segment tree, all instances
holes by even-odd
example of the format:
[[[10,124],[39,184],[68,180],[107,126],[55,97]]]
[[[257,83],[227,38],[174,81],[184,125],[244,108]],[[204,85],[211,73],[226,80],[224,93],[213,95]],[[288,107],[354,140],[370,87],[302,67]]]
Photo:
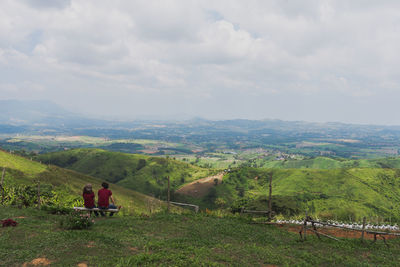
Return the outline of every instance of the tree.
[[[205,197],[205,198],[208,202],[213,203],[215,201],[217,194],[217,192],[215,188],[213,187],[209,190],[208,194]]]
[[[144,159],[139,159],[138,164],[136,169],[139,170],[146,166],[146,160]]]
[[[218,197],[220,198],[216,198],[215,202],[214,202],[216,206],[218,206],[220,208],[224,208],[226,204],[226,201],[222,198]]]
[[[238,196],[240,197],[244,197],[244,195],[245,191],[243,187],[240,187],[236,190],[238,190]]]
[[[215,178],[214,181],[214,185],[217,186],[219,181],[218,178]]]

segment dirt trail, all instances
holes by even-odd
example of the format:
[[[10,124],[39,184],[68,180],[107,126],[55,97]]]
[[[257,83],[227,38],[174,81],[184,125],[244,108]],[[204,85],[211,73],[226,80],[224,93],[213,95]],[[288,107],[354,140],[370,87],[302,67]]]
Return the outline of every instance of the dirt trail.
[[[202,197],[208,193],[210,189],[211,188],[215,186],[215,184],[214,180],[218,178],[218,184],[221,183],[224,173],[219,173],[219,174],[200,179],[197,180],[185,185],[176,191],[176,193],[184,195],[187,195],[198,198]]]

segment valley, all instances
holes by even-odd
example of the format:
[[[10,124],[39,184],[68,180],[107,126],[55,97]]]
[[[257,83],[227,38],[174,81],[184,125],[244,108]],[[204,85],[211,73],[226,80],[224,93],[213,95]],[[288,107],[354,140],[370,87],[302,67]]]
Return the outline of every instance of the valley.
[[[358,243],[359,235],[345,230],[321,229],[322,233],[333,235],[342,240],[339,245],[330,241],[318,240],[312,235],[307,242],[298,242],[298,232],[305,213],[319,220],[345,225],[359,224],[365,218],[369,227],[397,229],[400,224],[400,159],[398,155],[400,131],[397,127],[307,123],[299,122],[234,120],[230,121],[210,121],[199,119],[182,122],[141,121],[130,123],[84,120],[73,117],[54,117],[49,125],[43,117],[40,125],[0,125],[0,170],[4,170],[2,206],[0,215],[17,221],[17,228],[1,230],[0,244],[0,256],[9,255],[9,246],[16,248],[16,253],[6,258],[9,265],[29,265],[40,263],[58,266],[90,263],[100,266],[114,263],[118,266],[187,264],[192,265],[293,265],[360,264],[375,264],[391,266],[398,261],[399,249],[398,239],[388,239],[391,248],[383,250],[379,242],[373,250]],[[90,182],[96,191],[104,180],[109,182],[116,203],[123,207],[114,219],[94,218],[85,227],[79,223],[85,220],[85,215],[75,215],[71,207],[83,205],[82,187]],[[241,215],[240,210],[268,211],[269,183],[271,178],[271,205],[274,216],[271,223],[266,217]],[[168,211],[168,180],[171,201],[198,205],[201,211],[195,214],[189,209],[172,205]],[[46,244],[25,237],[32,235],[48,240]],[[67,229],[69,217],[73,226],[78,227],[79,231]],[[116,255],[105,257],[101,252],[106,249]],[[17,240],[30,246],[18,246]],[[82,258],[82,250],[91,257]],[[37,253],[43,245],[46,252]],[[112,227],[120,231],[104,231]],[[78,232],[84,233],[85,239],[80,238]],[[287,257],[288,250],[296,257]],[[372,236],[366,236],[367,242],[371,242]],[[63,123],[55,123],[61,118]],[[40,203],[37,197],[40,191]]]
[[[40,125],[0,125],[0,170],[4,169],[3,194],[3,204],[11,208],[11,214],[2,209],[1,214],[8,214],[24,224],[23,220],[19,219],[19,209],[28,213],[33,223],[40,212],[66,217],[74,206],[82,206],[82,187],[90,182],[97,191],[103,181],[109,182],[117,204],[122,206],[118,221],[107,222],[95,218],[96,229],[125,222],[141,223],[142,218],[156,225],[159,220],[171,231],[177,231],[169,220],[188,221],[201,228],[204,223],[213,224],[217,227],[247,227],[248,223],[265,223],[266,217],[244,217],[234,213],[244,209],[260,211],[268,210],[269,182],[271,178],[273,222],[285,222],[285,230],[275,233],[274,239],[287,235],[285,245],[294,248],[292,241],[298,226],[289,222],[301,222],[305,213],[319,220],[326,221],[345,222],[350,225],[365,218],[369,224],[375,226],[384,225],[395,230],[400,223],[400,131],[397,127],[349,125],[337,123],[324,124],[270,120],[258,121],[245,120],[213,121],[198,119],[183,122],[159,121],[116,122],[85,120],[72,116],[67,128],[65,122],[49,124],[42,117]],[[128,249],[120,266],[150,262],[167,263],[160,258],[128,256],[133,246],[138,255],[146,255],[147,247],[146,242],[153,242],[151,238],[144,243],[136,239],[135,244],[122,243]],[[169,179],[171,201],[193,204],[200,206],[200,214],[193,215],[191,210],[172,205],[167,215],[168,181]],[[256,256],[255,261],[273,263],[293,263],[280,257],[276,261]],[[326,230],[325,232],[347,239],[353,235],[342,232]],[[56,228],[54,215],[39,215]],[[41,207],[38,212],[30,209],[38,206],[37,193],[39,187],[41,191]],[[48,252],[48,261],[56,263],[57,252]],[[154,229],[144,228],[138,231],[152,237]],[[224,246],[238,242],[247,237],[239,236],[233,243],[223,241]],[[198,261],[207,262],[202,255],[195,252]],[[242,255],[253,254],[252,250],[237,251]],[[157,255],[164,255],[154,246],[150,249]],[[223,221],[224,226],[214,224],[214,219]],[[182,261],[188,263],[193,261],[182,255]],[[209,251],[216,262],[220,256]],[[51,118],[51,122],[56,122],[63,117]],[[28,250],[28,254],[43,259],[36,254]],[[82,262],[77,253],[74,262]],[[313,261],[323,262],[314,255]],[[199,250],[204,250],[204,245],[198,245]],[[276,231],[269,227],[268,234]],[[205,241],[204,236],[200,234],[199,239]],[[398,247],[397,240],[390,241]],[[29,262],[29,257],[23,257],[25,262]],[[11,262],[21,262],[15,257]],[[229,263],[233,255],[225,259]],[[177,258],[171,258],[170,262],[176,262]],[[172,243],[175,238],[168,236]],[[337,253],[344,254],[340,248]],[[66,243],[71,241],[61,238]]]
[[[360,221],[365,216],[371,221],[384,221],[397,222],[400,218],[400,168],[400,158],[366,159],[360,160],[334,159],[323,157],[308,159],[294,159],[282,161],[272,160],[264,163],[269,167],[256,167],[253,160],[240,166],[226,169],[200,167],[168,157],[158,157],[85,148],[42,154],[33,157],[34,161],[43,163],[50,168],[64,168],[87,175],[163,200],[167,200],[167,177],[170,177],[171,199],[183,202],[199,205],[201,209],[219,209],[234,210],[241,207],[249,209],[264,210],[267,206],[268,179],[272,176],[272,200],[273,210],[279,218],[296,218],[303,215],[306,210],[313,216],[327,220]]]

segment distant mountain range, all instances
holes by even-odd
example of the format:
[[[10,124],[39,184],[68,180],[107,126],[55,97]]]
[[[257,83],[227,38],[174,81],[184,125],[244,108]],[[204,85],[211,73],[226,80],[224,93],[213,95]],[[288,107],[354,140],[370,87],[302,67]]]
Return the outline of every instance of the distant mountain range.
[[[43,124],[47,124],[54,121],[58,119],[63,120],[73,118],[78,116],[67,111],[59,106],[49,101],[31,101],[9,100],[0,100],[0,123],[4,124],[21,125]]]
[[[100,126],[108,123],[107,121],[88,118],[82,115],[69,111],[50,101],[41,100],[35,101],[7,100],[0,100],[0,124],[4,125],[8,125],[16,127],[26,126],[33,127],[47,127],[51,128],[58,127],[64,127],[68,128]]]
[[[316,123],[299,121],[263,120],[253,120],[239,119],[215,121],[198,118],[194,118],[189,120],[175,121],[147,120],[125,121],[115,121],[89,118],[83,115],[71,112],[50,101],[0,100],[0,133],[16,133],[20,132],[33,133],[48,130],[58,133],[66,133],[86,135],[97,135],[113,137],[131,136],[133,132],[141,138],[146,138],[150,136],[157,139],[163,136],[189,136],[210,135],[223,137],[229,135],[260,137],[286,135],[296,138],[300,133],[303,137],[316,134],[320,137],[350,138],[354,137],[361,138],[365,136],[388,137],[392,138],[400,136],[400,126],[388,126],[366,125],[347,124],[335,122],[323,123]]]

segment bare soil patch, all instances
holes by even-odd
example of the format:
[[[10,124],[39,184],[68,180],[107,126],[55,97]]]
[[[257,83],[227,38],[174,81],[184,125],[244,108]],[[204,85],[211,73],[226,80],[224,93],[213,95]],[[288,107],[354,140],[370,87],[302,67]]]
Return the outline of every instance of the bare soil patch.
[[[95,242],[94,241],[91,241],[85,246],[89,248],[95,247]]]
[[[214,180],[217,179],[219,184],[222,180],[224,174],[222,173],[215,175],[200,179],[197,180],[185,185],[176,191],[176,193],[184,195],[186,195],[198,198],[205,196],[209,191],[210,189],[211,188],[215,186],[215,184]]]
[[[37,258],[35,259],[34,259],[30,262],[29,263],[25,263],[22,265],[23,267],[34,266],[49,266],[52,262],[46,258]]]

